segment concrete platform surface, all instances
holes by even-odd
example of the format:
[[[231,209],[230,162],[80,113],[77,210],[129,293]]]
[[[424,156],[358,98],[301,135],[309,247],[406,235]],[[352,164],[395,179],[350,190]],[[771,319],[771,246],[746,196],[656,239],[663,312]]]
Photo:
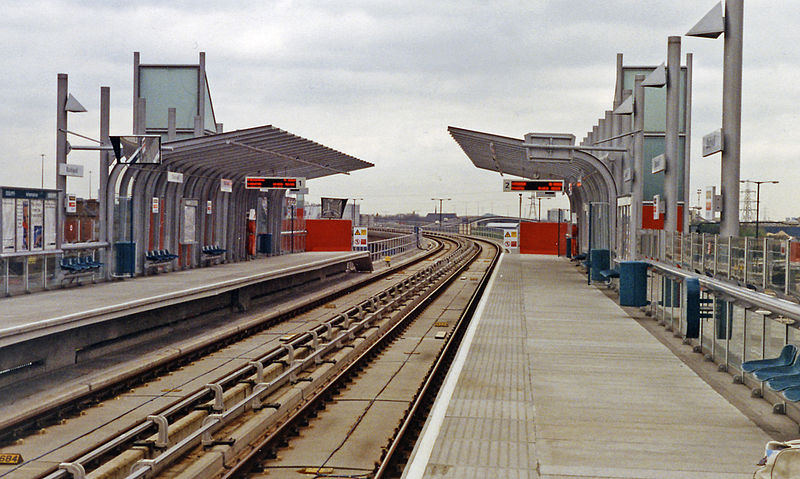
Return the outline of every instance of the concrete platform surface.
[[[306,252],[291,255],[277,256],[243,262],[223,264],[205,268],[200,268],[83,286],[0,299],[0,346],[11,344],[18,338],[26,340],[39,336],[148,309],[213,295],[272,278],[300,273],[347,261],[362,260],[369,255],[365,252]]]
[[[475,334],[470,345],[462,344],[463,368],[445,383],[403,477],[454,478],[502,477],[517,478],[669,478],[716,479],[751,478],[769,436],[715,391],[601,291],[586,284],[586,279],[566,260],[550,256],[505,255],[471,326]],[[455,387],[448,391],[448,381]]]

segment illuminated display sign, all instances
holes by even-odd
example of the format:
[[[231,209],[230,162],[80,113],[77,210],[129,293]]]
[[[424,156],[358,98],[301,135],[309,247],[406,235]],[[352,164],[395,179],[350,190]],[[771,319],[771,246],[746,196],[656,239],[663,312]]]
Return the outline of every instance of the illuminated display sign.
[[[503,191],[546,191],[559,192],[563,191],[563,180],[503,180]]]
[[[245,178],[245,189],[297,189],[305,187],[305,178],[285,178],[263,177],[248,177]]]

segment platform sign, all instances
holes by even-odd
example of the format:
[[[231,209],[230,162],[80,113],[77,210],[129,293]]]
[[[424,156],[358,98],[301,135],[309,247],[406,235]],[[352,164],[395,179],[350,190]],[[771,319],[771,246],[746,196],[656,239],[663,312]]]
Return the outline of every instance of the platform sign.
[[[663,207],[662,200],[660,195],[653,195],[653,220],[659,220],[664,209]]]
[[[206,213],[207,215],[211,215],[213,212],[213,203],[211,200],[207,200],[206,205]]]
[[[158,197],[154,197],[152,198],[151,209],[151,213],[154,214],[158,214],[160,209],[160,201]]]
[[[503,244],[504,248],[511,249],[515,249],[519,247],[518,236],[518,231],[515,227],[515,229],[504,229],[503,236]]]
[[[66,208],[66,212],[69,213],[76,213],[77,211],[77,199],[76,195],[67,195]]]
[[[305,187],[305,178],[286,177],[284,178],[269,177],[253,176],[249,176],[245,178],[245,189],[252,189],[266,190],[273,189],[299,189]]]
[[[184,177],[182,173],[170,171],[167,171],[167,181],[173,183],[183,183]]]
[[[368,227],[357,227],[353,229],[353,248],[366,248],[368,241]]]
[[[666,158],[664,154],[661,154],[656,156],[651,159],[651,173],[654,174],[666,171]]]
[[[505,179],[503,182],[503,192],[530,191],[550,191],[559,192],[564,190],[564,185],[563,180],[513,180]]]
[[[723,139],[722,130],[718,129],[708,134],[703,136],[702,151],[702,156],[706,157],[718,152],[723,152]]]
[[[221,179],[220,180],[220,191],[223,192],[231,193],[232,189],[233,181],[229,179],[223,179],[225,178]]]
[[[59,175],[63,176],[80,177],[84,177],[84,166],[82,165],[75,164],[59,163],[58,168]]]

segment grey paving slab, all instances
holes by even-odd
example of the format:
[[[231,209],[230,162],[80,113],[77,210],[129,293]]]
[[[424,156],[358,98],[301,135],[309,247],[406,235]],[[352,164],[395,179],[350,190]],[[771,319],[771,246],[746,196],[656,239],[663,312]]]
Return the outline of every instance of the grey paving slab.
[[[424,476],[438,478],[492,477],[561,478],[669,478],[722,479],[751,477],[769,436],[709,386],[602,292],[586,284],[585,277],[564,259],[532,255],[505,255],[487,299],[475,336],[432,449]]]

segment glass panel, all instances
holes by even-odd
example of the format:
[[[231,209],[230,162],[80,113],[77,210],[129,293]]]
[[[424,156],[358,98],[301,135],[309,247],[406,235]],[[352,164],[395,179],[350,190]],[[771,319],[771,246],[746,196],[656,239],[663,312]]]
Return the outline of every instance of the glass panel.
[[[765,318],[766,326],[766,341],[764,354],[765,358],[773,358],[778,356],[785,343],[785,338],[786,332],[785,325],[779,323]]]
[[[744,281],[745,244],[745,238],[739,237],[731,237],[730,240],[730,257],[729,255],[730,266],[729,266],[731,278],[741,280],[739,281]]]
[[[731,331],[729,348],[728,365],[737,368],[741,367],[743,346],[744,319],[745,309],[733,305],[733,308],[731,322]]]
[[[705,235],[703,240],[703,252],[700,254],[704,257],[703,269],[705,272],[709,272],[713,273],[715,264],[715,241],[717,237],[716,235]]]
[[[216,125],[215,118],[213,110],[213,106],[211,100],[207,79],[206,78],[205,101],[204,99],[205,109],[204,128],[211,131],[216,132]]]
[[[788,339],[790,344],[799,345],[800,345],[800,329],[798,329],[794,327],[789,327],[788,332]]]
[[[140,97],[146,99],[146,117],[145,124],[146,128],[161,128],[166,129],[168,125],[168,108],[176,108],[176,128],[181,129],[194,129],[194,118],[198,113],[198,78],[199,66],[175,67],[152,67],[142,66],[140,70]]]
[[[764,240],[762,239],[757,240],[749,238],[747,246],[747,275],[746,280],[748,284],[754,285],[760,288],[763,286],[764,257]]]
[[[775,291],[784,291],[786,283],[786,275],[787,241],[778,239],[768,239],[766,252],[767,256],[766,261],[767,287]]]
[[[701,319],[702,331],[702,343],[704,351],[710,353],[712,349],[712,344],[714,340],[715,330],[714,314],[710,314],[711,317],[703,318]],[[706,293],[701,293],[701,298],[711,302],[705,305],[713,312],[714,302],[713,296]]]
[[[600,202],[593,202],[591,205],[591,249],[609,249],[609,207],[608,203]]]
[[[746,312],[746,341],[747,347],[745,361],[764,359],[762,348],[762,337],[764,325],[764,318],[762,315],[751,312]]]
[[[25,257],[16,257],[14,258],[9,258],[8,292],[12,295],[20,294],[25,292],[25,263],[28,259]]]
[[[129,197],[119,197],[115,203],[114,218],[115,225],[114,226],[115,236],[114,240],[118,242],[123,241],[132,241],[131,228],[131,217],[132,203]]]
[[[789,293],[796,296],[800,296],[800,242],[792,241],[789,244],[790,266],[789,283]]]
[[[714,337],[715,343],[714,358],[716,362],[725,363],[725,353],[727,345],[727,340],[730,339],[731,334],[729,320],[729,310],[732,306],[725,301],[717,300],[715,304],[714,323]]]

